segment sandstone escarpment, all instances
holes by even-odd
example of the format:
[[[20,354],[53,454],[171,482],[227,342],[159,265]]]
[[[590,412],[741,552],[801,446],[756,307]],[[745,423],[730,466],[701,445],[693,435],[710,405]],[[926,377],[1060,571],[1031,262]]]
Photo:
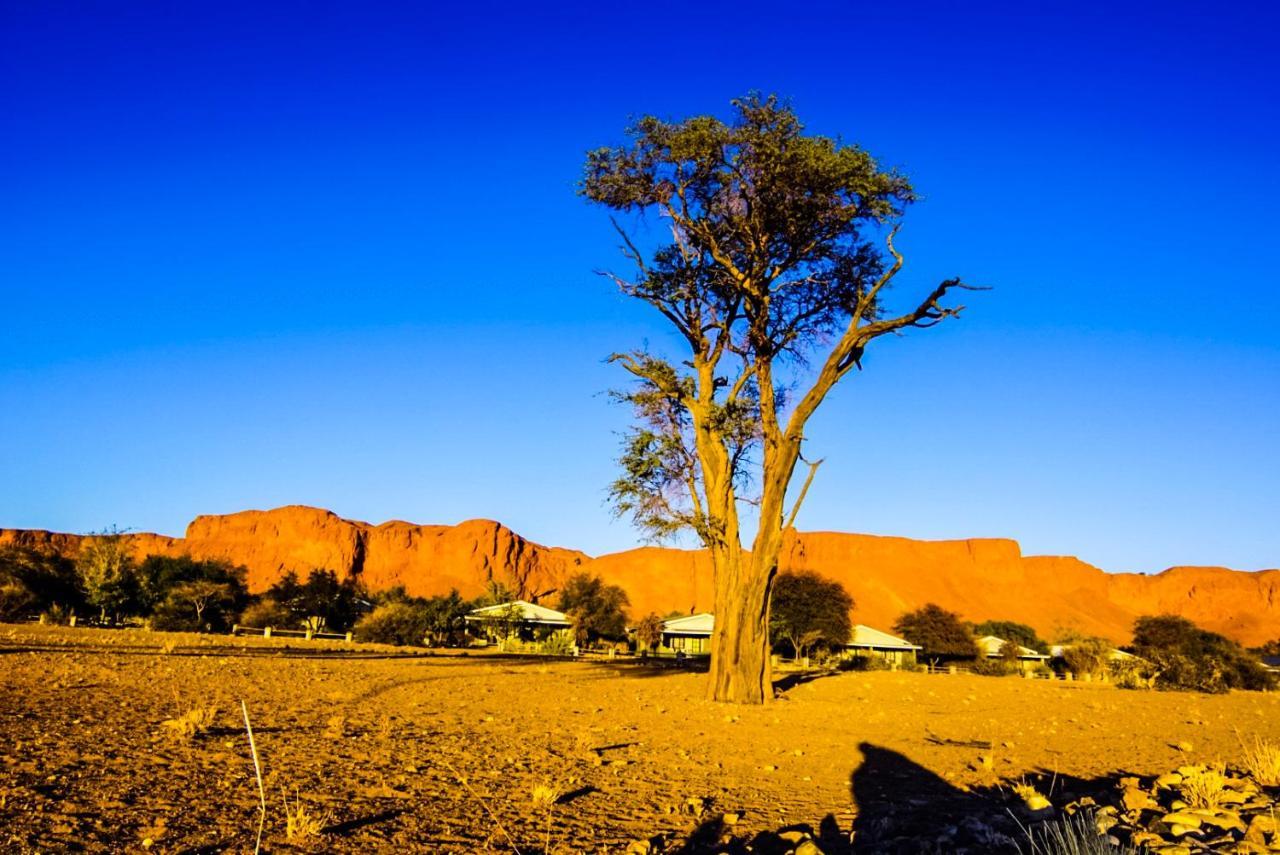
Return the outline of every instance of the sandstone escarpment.
[[[1248,573],[1215,567],[1175,567],[1155,575],[1111,574],[1073,557],[1023,556],[1016,540],[998,539],[935,541],[830,532],[790,534],[780,560],[781,569],[809,569],[842,582],[856,599],[856,620],[887,629],[902,612],[933,601],[972,620],[1005,619],[1029,623],[1046,637],[1066,628],[1127,642],[1134,618],[1144,614],[1178,613],[1202,626],[1254,646],[1280,636],[1280,569]],[[709,559],[703,551],[645,547],[593,558],[575,550],[541,546],[490,520],[471,520],[455,525],[418,525],[395,520],[377,525],[345,519],[323,509],[290,505],[279,509],[197,517],[181,539],[149,534],[126,534],[137,555],[158,554],[224,559],[247,567],[250,590],[262,591],[290,570],[302,576],[317,568],[334,570],[341,578],[356,576],[372,591],[401,585],[414,595],[442,594],[456,588],[465,597],[477,596],[494,580],[525,598],[551,601],[568,576],[585,569],[627,589],[633,614],[711,611],[714,594]],[[72,556],[79,550],[83,536],[28,530],[0,530],[0,546],[11,544],[52,549]]]

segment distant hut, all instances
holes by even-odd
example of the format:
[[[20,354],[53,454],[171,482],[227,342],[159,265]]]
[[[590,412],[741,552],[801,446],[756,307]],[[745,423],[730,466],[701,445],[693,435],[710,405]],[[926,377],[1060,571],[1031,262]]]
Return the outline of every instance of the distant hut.
[[[865,625],[854,625],[850,639],[845,646],[846,656],[850,658],[878,658],[897,666],[913,664],[917,661],[917,656],[922,647],[911,643],[901,638]]]
[[[701,613],[684,617],[669,619],[662,622],[662,646],[690,656],[703,656],[710,655],[710,639],[714,626],[714,613]]]
[[[990,635],[974,639],[981,655],[989,659],[997,659],[1002,658],[1005,645],[1015,643]],[[1018,652],[1017,658],[1020,669],[1025,672],[1033,670],[1036,666],[1045,664],[1051,659],[1050,655],[1041,653],[1025,646],[1014,644]]]
[[[521,600],[517,600],[474,609],[465,616],[465,621],[474,633],[491,642],[498,642],[510,637],[516,637],[526,641],[543,640],[555,632],[570,627],[570,621],[564,613],[536,604]]]

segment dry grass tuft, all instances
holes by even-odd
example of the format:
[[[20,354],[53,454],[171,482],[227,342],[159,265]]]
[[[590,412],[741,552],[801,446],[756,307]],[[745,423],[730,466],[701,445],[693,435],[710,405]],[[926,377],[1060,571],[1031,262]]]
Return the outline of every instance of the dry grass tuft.
[[[1051,806],[1050,801],[1033,786],[1024,781],[1012,786],[1013,792],[1024,804],[1028,810],[1035,812],[1047,809]]]
[[[167,728],[176,736],[189,739],[205,733],[213,726],[217,716],[217,707],[197,707],[176,718],[163,721],[161,726]]]
[[[1280,744],[1256,735],[1252,744],[1242,743],[1242,752],[1243,768],[1260,786],[1280,786]]]
[[[532,788],[531,795],[531,803],[535,809],[545,809],[549,808],[557,803],[563,794],[560,789],[549,783],[536,785]]]
[[[1226,778],[1219,772],[1212,769],[1206,769],[1191,772],[1185,776],[1180,786],[1181,795],[1191,808],[1214,808],[1219,806],[1225,786]]]
[[[286,820],[286,839],[291,841],[302,840],[319,836],[324,828],[328,823],[328,817],[320,814],[311,812],[301,800],[299,796],[295,790],[295,800],[291,806],[286,793],[282,790]]]

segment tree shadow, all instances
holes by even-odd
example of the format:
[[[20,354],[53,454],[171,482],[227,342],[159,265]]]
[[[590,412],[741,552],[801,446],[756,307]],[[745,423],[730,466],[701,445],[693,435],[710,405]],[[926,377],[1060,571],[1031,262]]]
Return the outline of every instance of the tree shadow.
[[[707,816],[673,851],[682,855],[725,853],[729,855],[785,855],[796,850],[804,840],[812,840],[824,855],[1017,855],[1030,850],[1029,831],[1052,817],[1052,812],[1031,814],[1007,786],[1001,786],[993,776],[990,786],[958,787],[897,751],[865,742],[859,746],[863,760],[850,775],[851,798],[856,808],[851,822],[828,813],[815,828],[800,822],[753,834],[738,834],[719,812]],[[1095,779],[1084,779],[1036,770],[1025,776],[1058,803],[1115,791],[1117,779],[1127,773],[1117,772]],[[968,743],[957,743],[957,747],[969,748]]]

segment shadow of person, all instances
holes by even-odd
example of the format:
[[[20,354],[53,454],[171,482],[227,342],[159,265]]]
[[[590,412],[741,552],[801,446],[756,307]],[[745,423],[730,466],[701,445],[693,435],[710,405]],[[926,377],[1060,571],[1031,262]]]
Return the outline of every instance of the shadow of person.
[[[962,790],[896,751],[865,742],[860,745],[863,760],[851,775],[850,784],[856,811],[852,832],[852,852],[892,855],[916,855],[922,853],[1018,853],[1017,825],[998,799]]]

